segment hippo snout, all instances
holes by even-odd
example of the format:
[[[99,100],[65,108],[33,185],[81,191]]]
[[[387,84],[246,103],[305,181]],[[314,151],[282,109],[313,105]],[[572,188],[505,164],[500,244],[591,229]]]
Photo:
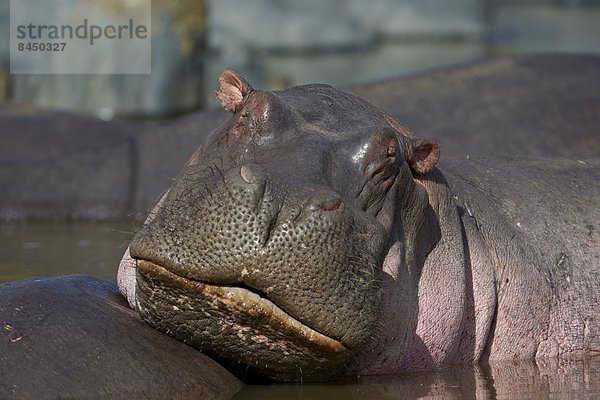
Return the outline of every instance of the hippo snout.
[[[202,184],[189,184],[194,177],[203,176],[192,168],[182,174],[186,179],[179,180],[171,189],[155,218],[141,229],[130,245],[131,256],[138,261],[138,301],[141,315],[151,323],[166,319],[163,312],[149,283],[160,280],[173,286],[163,291],[171,296],[168,303],[188,304],[188,295],[175,295],[180,289],[201,286],[204,294],[208,288],[235,288],[234,294],[223,295],[226,300],[244,304],[249,296],[256,296],[246,303],[268,302],[290,321],[306,330],[291,336],[317,335],[325,342],[333,341],[336,345],[336,356],[318,355],[329,365],[333,361],[344,359],[368,343],[376,323],[380,299],[379,276],[385,240],[376,223],[347,205],[337,193],[318,184],[298,183],[270,174],[268,168],[250,163],[225,171],[213,167],[215,175]],[[228,354],[228,349],[221,348],[218,335],[184,332],[181,339],[207,347],[207,343],[214,342],[210,347],[219,354]],[[254,325],[246,316],[257,311],[241,305],[234,318],[230,310],[219,318],[236,325]],[[364,245],[364,235],[375,239],[379,236],[381,252],[375,252]],[[206,294],[202,308],[211,307],[217,299]],[[174,317],[185,309],[176,304],[168,312]],[[338,357],[341,348],[345,357]],[[270,337],[263,332],[258,336]]]

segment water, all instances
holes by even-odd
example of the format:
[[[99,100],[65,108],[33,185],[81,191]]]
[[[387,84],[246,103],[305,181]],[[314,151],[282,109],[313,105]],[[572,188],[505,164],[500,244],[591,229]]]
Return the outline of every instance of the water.
[[[401,399],[424,398],[449,399],[600,399],[600,356],[590,359],[573,361],[561,360],[514,361],[473,366],[458,366],[439,371],[407,373],[390,376],[361,377],[348,381],[323,383],[248,385],[233,398],[237,400],[270,399],[308,400],[367,399]],[[119,261],[137,227],[126,222],[122,223],[48,224],[32,224],[0,225],[0,282],[36,276],[56,276],[68,274],[85,274],[109,280],[114,279]]]
[[[135,228],[130,222],[117,223],[33,224],[0,224],[0,282],[26,278],[36,276],[57,276],[71,274],[84,274],[108,280],[114,279],[120,259],[125,250]]]
[[[514,361],[474,366],[457,366],[440,371],[407,373],[390,376],[364,377],[352,381],[328,383],[295,385],[289,384],[259,385],[248,385],[234,396],[234,400],[268,400],[273,399],[306,400],[391,399],[567,399],[600,399],[600,356],[595,359],[572,361],[546,360]]]

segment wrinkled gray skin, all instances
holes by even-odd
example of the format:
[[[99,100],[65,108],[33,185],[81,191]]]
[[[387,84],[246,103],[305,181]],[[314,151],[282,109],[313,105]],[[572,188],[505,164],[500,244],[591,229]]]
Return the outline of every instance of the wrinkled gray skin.
[[[326,375],[375,374],[446,366],[454,363],[501,359],[589,355],[600,351],[598,291],[600,196],[600,161],[595,159],[536,161],[501,159],[448,161],[438,168],[439,145],[417,137],[391,117],[362,99],[325,85],[308,85],[275,92],[257,91],[231,70],[222,73],[217,97],[232,117],[209,135],[193,155],[132,242],[119,270],[119,287],[147,323],[193,346],[256,367],[269,375],[285,379],[321,379]]]

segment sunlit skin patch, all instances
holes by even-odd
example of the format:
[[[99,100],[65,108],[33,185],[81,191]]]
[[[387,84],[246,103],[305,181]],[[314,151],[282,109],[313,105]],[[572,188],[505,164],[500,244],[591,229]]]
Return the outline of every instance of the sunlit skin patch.
[[[306,361],[306,366],[310,365],[311,372],[325,373],[327,369],[346,359],[353,351],[337,340],[327,337],[292,317],[271,301],[242,287],[209,284],[185,278],[170,272],[162,266],[143,260],[137,260],[140,307],[145,320],[158,329],[172,335],[192,346],[205,347],[206,342],[212,342],[210,346],[216,354],[227,357],[233,352],[238,357],[249,354],[245,362],[262,369],[275,371],[279,374],[304,374],[302,362],[292,365],[285,361],[290,357]],[[169,302],[157,301],[157,296],[168,292],[170,298]],[[262,356],[258,360],[255,355],[258,347]],[[169,321],[165,323],[163,315],[169,314]]]

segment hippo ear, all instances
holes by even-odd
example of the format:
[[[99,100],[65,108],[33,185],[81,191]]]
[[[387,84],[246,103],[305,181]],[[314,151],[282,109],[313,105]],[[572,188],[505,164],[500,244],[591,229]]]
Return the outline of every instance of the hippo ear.
[[[420,174],[425,174],[429,172],[434,168],[438,161],[440,156],[440,147],[438,143],[430,140],[417,138],[411,138],[410,142],[407,149],[406,159],[413,172]]]
[[[221,74],[218,80],[219,82],[219,87],[216,93],[216,95],[221,105],[227,110],[233,113],[237,112],[241,107],[247,95],[251,93],[253,89],[247,81],[235,72],[231,70],[224,70]]]

